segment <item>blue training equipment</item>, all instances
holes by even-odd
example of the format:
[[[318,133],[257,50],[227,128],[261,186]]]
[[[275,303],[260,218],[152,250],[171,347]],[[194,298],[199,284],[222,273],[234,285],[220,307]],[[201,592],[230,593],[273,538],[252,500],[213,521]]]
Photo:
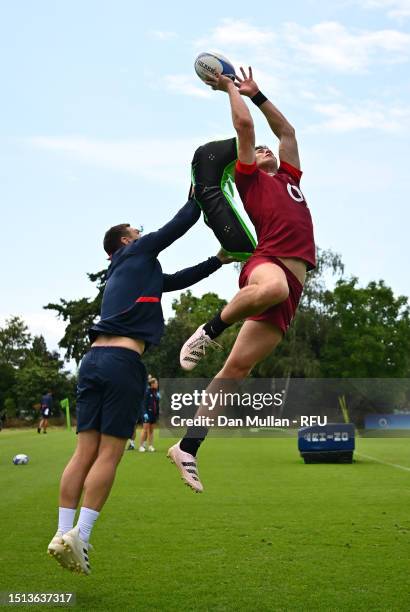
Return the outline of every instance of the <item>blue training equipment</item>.
[[[302,457],[306,463],[352,463],[355,446],[355,428],[353,423],[333,423],[322,426],[314,426],[301,428],[298,432],[298,448]]]
[[[211,228],[224,250],[231,255],[243,261],[247,260],[255,250],[256,242],[236,208],[233,198],[234,170],[237,157],[237,146],[236,137],[226,140],[210,142],[196,149],[192,162],[192,180],[195,198],[202,210],[206,224]]]

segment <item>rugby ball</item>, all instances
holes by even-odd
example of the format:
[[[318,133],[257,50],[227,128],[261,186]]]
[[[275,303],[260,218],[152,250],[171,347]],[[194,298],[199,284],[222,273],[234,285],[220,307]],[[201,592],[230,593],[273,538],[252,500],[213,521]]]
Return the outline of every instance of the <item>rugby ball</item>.
[[[235,70],[231,62],[221,54],[204,52],[199,54],[194,63],[195,71],[201,80],[206,81],[209,76],[216,76],[222,74],[234,80],[235,78]]]
[[[18,465],[24,465],[28,463],[29,461],[29,457],[25,454],[18,454],[13,457],[13,464]]]

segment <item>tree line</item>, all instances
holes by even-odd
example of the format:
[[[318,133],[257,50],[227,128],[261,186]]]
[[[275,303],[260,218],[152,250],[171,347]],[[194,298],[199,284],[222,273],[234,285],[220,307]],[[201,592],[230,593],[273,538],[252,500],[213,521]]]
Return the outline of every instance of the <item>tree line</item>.
[[[373,281],[362,287],[356,277],[345,277],[343,263],[339,255],[331,251],[318,249],[318,267],[309,273],[297,315],[290,330],[279,347],[252,371],[252,377],[278,378],[410,378],[410,308],[407,296],[396,296],[383,280]],[[58,354],[49,352],[42,337],[31,337],[25,324],[17,317],[12,317],[0,331],[0,405],[25,409],[48,387],[59,389],[58,395],[74,397],[75,377],[64,370],[63,363]],[[144,361],[149,371],[160,377],[171,378],[185,376],[210,378],[220,369],[237,336],[240,324],[232,325],[218,340],[222,346],[222,351],[211,351],[192,373],[182,373],[179,364],[179,353],[182,343],[199,325],[213,316],[227,303],[216,294],[209,292],[197,298],[191,291],[185,291],[172,303],[173,315],[165,324],[165,333],[160,346],[150,348],[144,356]],[[105,281],[106,270],[87,275],[96,287],[96,297],[73,300],[60,299],[58,303],[47,304],[45,308],[53,311],[65,322],[65,333],[58,345],[65,350],[65,360],[74,360],[78,365],[89,346],[87,331],[99,314]],[[399,403],[406,404],[410,398],[402,397]],[[328,287],[330,279],[333,288]]]
[[[64,362],[56,351],[49,351],[43,336],[32,336],[25,322],[19,316],[11,316],[0,329],[0,412],[8,418],[18,417],[29,418],[35,415],[41,398],[48,390],[52,390],[56,412],[58,412],[59,400],[68,397],[70,401],[74,402],[76,383],[76,376],[64,369]]]

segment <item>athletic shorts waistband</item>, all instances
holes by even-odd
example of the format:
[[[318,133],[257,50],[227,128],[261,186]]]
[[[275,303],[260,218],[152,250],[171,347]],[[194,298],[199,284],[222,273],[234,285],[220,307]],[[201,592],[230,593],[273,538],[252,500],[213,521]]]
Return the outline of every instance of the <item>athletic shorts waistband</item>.
[[[141,354],[131,349],[125,347],[117,346],[91,346],[88,352],[92,352],[96,351],[100,352],[104,352],[108,354],[112,353],[121,354],[127,357],[135,356],[136,359],[141,360]]]

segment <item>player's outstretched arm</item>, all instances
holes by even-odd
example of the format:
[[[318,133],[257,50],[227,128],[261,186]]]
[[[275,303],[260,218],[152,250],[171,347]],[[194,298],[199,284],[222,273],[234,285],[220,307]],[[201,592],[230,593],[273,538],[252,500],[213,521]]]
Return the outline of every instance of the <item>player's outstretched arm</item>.
[[[205,278],[220,268],[224,264],[231,263],[237,260],[229,255],[222,249],[215,255],[217,256],[211,257],[195,266],[188,267],[173,274],[163,274],[163,292],[185,289]]]
[[[240,94],[237,87],[231,79],[222,75],[211,77],[205,82],[216,90],[224,91],[228,93],[231,107],[232,121],[238,136],[238,157],[241,162],[245,164],[252,164],[255,160],[255,135],[253,119],[247,106]]]
[[[136,248],[146,249],[154,252],[159,253],[185,234],[198,220],[202,212],[194,199],[190,199],[178,212],[171,220],[158,230],[145,235],[135,242]]]
[[[300,170],[300,162],[297,142],[294,129],[281,112],[262,94],[253,78],[252,67],[249,68],[248,76],[242,67],[240,67],[242,77],[236,76],[238,90],[241,95],[248,97],[257,105],[265,116],[270,127],[279,140],[279,154],[280,160],[289,163]]]

